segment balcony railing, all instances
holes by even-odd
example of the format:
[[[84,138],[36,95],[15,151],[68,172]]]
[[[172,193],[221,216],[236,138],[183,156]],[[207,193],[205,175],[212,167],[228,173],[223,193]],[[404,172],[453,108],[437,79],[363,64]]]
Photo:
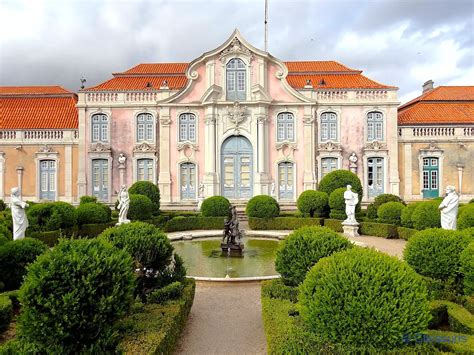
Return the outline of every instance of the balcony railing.
[[[420,141],[424,141],[432,139],[443,140],[463,140],[465,139],[470,140],[474,140],[474,124],[469,126],[452,126],[448,127],[444,126],[432,126],[410,127],[399,127],[398,131],[398,135],[401,141],[407,140]]]
[[[78,130],[0,130],[0,143],[21,143],[26,144],[45,143],[49,142],[56,143],[68,143],[72,142],[76,143],[79,139],[79,135]]]

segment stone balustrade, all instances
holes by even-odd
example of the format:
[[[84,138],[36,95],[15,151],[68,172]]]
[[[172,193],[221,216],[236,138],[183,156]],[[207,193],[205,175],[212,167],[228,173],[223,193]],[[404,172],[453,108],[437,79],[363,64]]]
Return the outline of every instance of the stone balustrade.
[[[79,134],[77,130],[0,130],[0,143],[25,144],[52,143],[71,143],[69,142],[77,143],[79,139]]]
[[[343,103],[348,102],[353,103],[378,102],[397,101],[397,92],[393,90],[326,90],[317,89],[319,90],[305,90],[300,92],[306,96],[315,100],[319,103]]]
[[[78,105],[84,104],[91,105],[95,105],[99,106],[103,104],[107,106],[119,106],[125,104],[155,104],[156,102],[167,98],[177,91],[164,90],[159,91],[141,92],[89,92],[79,93],[79,98]]]
[[[474,125],[467,126],[435,126],[399,127],[398,131],[398,135],[401,141],[409,140],[410,141],[426,141],[431,139],[442,140],[451,140],[449,139],[457,140],[464,139],[470,140],[474,140]]]

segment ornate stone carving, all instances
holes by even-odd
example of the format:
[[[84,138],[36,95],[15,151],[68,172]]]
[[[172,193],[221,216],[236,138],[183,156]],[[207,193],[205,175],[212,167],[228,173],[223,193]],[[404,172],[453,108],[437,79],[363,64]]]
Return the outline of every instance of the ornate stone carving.
[[[111,150],[110,146],[99,142],[98,143],[92,144],[90,146],[90,152],[110,152]]]
[[[198,149],[198,146],[192,142],[186,141],[187,142],[178,143],[177,146],[177,150],[179,151],[183,150],[187,148],[189,148],[195,151],[199,150]]]
[[[242,45],[240,41],[236,36],[232,41],[229,46],[220,53],[219,58],[221,62],[224,62],[226,57],[230,55],[233,55],[231,56],[242,54],[250,57],[250,60],[252,60],[253,56],[249,49]]]
[[[313,115],[309,114],[305,114],[303,117],[303,120],[304,124],[309,125],[307,124],[311,124],[313,123],[315,119]]]
[[[155,150],[155,146],[149,144],[145,142],[142,143],[137,145],[136,145],[133,150],[135,152],[154,152]]]
[[[334,151],[342,151],[342,148],[340,144],[334,143],[330,141],[327,142],[319,144],[319,151],[325,151],[329,152]]]
[[[164,117],[160,118],[160,122],[162,126],[169,126],[171,124],[171,120],[169,116],[168,117]]]
[[[43,145],[39,151],[41,153],[49,153],[53,152],[53,148],[47,145]]]
[[[379,141],[374,141],[372,142],[366,143],[364,149],[367,150],[372,150],[377,151],[382,150],[386,150],[388,149],[386,144]]]
[[[215,124],[216,120],[216,115],[209,114],[205,116],[205,123],[206,125]]]
[[[275,147],[277,150],[281,150],[290,149],[293,151],[297,149],[297,144],[287,141],[283,141],[285,142],[280,142],[275,145]]]
[[[246,107],[242,106],[241,106],[239,102],[234,102],[234,103],[232,107],[227,107],[227,114],[229,118],[230,122],[231,122],[237,127],[245,120],[247,115],[246,111]]]

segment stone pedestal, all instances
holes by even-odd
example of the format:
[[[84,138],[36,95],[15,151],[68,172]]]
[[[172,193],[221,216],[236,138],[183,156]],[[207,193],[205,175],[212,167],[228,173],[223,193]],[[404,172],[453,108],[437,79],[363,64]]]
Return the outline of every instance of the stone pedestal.
[[[126,168],[124,164],[120,164],[118,168],[119,170],[119,179],[120,187],[121,189],[123,185],[124,187],[125,181],[125,170]]]
[[[342,223],[343,229],[343,234],[347,237],[358,237],[359,235],[358,233],[359,223],[355,222],[344,222]]]

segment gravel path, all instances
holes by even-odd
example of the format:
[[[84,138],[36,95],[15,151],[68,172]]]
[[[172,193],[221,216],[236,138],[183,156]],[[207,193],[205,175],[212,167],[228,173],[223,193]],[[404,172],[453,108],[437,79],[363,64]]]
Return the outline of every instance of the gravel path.
[[[198,282],[193,306],[177,349],[176,354],[266,354],[266,343],[261,315],[261,309],[260,294],[261,286],[260,282],[242,283],[224,283]]]

